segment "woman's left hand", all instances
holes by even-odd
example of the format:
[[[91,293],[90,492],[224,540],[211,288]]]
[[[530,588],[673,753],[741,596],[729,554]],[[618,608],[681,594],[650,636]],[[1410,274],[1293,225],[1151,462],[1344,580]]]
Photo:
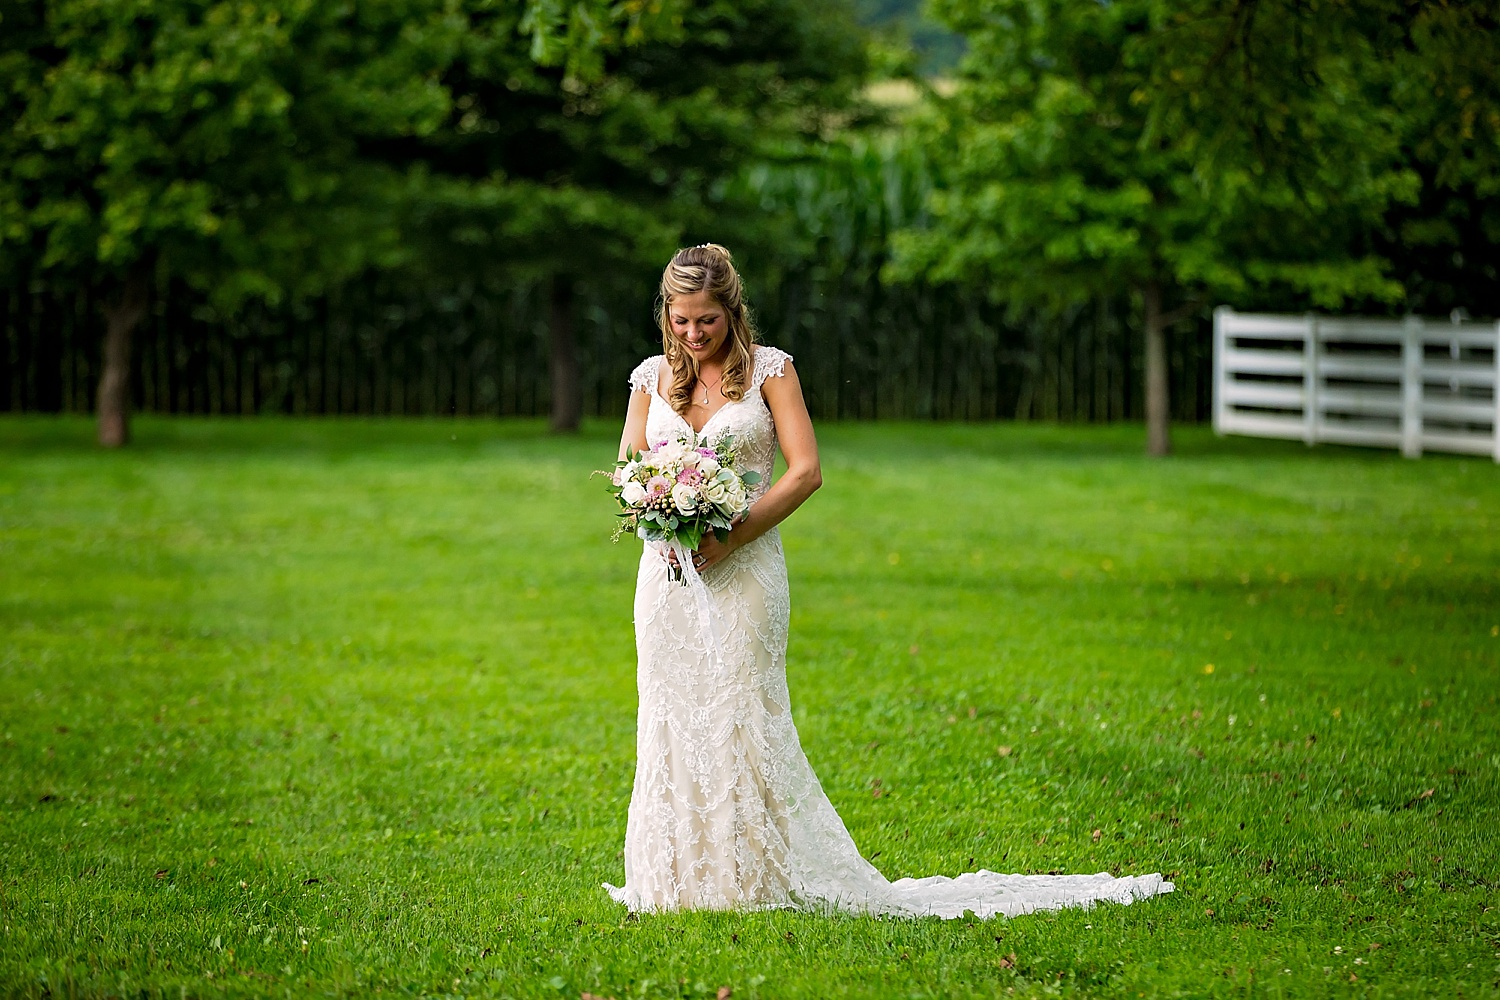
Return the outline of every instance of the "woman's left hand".
[[[694,555],[694,564],[700,573],[726,558],[737,546],[732,528],[726,541],[721,543],[712,532],[704,535]],[[735,518],[731,523],[736,526],[743,520],[743,516]]]

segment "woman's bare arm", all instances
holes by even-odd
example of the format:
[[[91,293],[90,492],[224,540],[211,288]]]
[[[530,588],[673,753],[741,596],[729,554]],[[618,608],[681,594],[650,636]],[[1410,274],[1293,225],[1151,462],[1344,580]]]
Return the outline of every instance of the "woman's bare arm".
[[[724,558],[732,549],[754,540],[784,520],[821,486],[822,478],[815,435],[795,369],[788,359],[782,376],[766,378],[760,390],[772,415],[780,448],[786,464],[786,471],[730,532],[728,543],[719,543],[712,534],[706,535],[697,551],[705,557],[701,566],[706,567]]]
[[[641,451],[646,449],[646,422],[650,399],[650,393],[636,388],[631,393],[626,417],[618,454],[618,460],[625,460],[628,451]]]

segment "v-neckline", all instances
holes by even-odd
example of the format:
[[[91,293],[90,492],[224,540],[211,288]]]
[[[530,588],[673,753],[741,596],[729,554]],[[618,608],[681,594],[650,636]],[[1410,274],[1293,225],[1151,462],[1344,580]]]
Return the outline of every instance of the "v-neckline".
[[[666,409],[678,418],[681,423],[697,438],[701,438],[718,415],[731,407],[745,402],[745,400],[728,400],[711,414],[705,421],[701,429],[695,429],[688,418],[677,411],[657,392],[653,392],[653,397],[661,402]]]
[[[652,396],[658,400],[672,413],[697,437],[701,437],[716,417],[730,407],[747,401],[744,397],[739,400],[728,400],[707,417],[701,429],[695,429],[688,418],[671,406],[666,399],[660,392],[660,368],[658,368],[654,384],[652,388]],[[751,352],[752,368],[754,359],[754,351]]]

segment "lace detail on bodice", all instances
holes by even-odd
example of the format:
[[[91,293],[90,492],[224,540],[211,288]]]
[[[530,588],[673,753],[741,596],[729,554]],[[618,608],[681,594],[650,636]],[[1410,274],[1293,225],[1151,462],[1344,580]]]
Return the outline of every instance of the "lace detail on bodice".
[[[664,359],[663,354],[643,359],[629,375],[629,385],[632,390],[644,392],[655,395],[658,383],[660,366]]]
[[[751,383],[741,400],[728,402],[713,414],[698,435],[716,444],[730,434],[742,470],[760,473],[761,480],[750,492],[752,505],[769,488],[777,443],[774,421],[762,395],[762,387],[767,378],[785,376],[785,366],[792,356],[776,348],[760,345],[754,351]],[[694,432],[688,421],[674,410],[658,390],[665,356],[660,355],[643,360],[632,372],[629,380],[632,389],[648,393],[651,398],[646,425],[646,437],[649,447],[670,439],[690,441]]]

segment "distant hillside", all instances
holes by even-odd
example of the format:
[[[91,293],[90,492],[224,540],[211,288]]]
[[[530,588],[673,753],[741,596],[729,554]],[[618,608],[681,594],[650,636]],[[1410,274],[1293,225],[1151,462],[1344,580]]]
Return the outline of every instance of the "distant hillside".
[[[928,76],[941,76],[951,71],[963,54],[965,46],[964,39],[926,16],[924,0],[854,0],[855,11],[861,23],[876,30],[896,32],[905,37],[919,55],[921,72]]]

